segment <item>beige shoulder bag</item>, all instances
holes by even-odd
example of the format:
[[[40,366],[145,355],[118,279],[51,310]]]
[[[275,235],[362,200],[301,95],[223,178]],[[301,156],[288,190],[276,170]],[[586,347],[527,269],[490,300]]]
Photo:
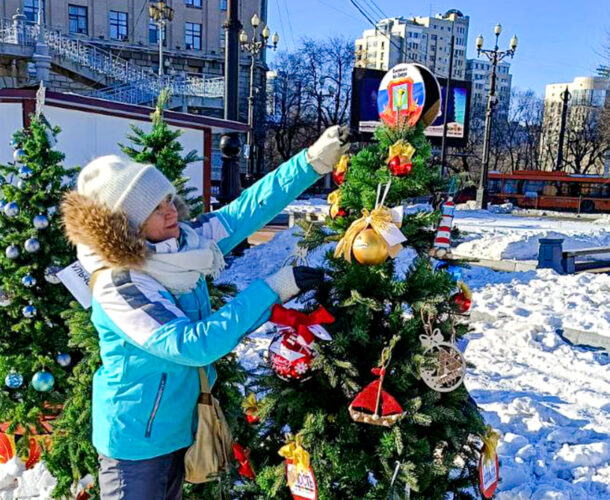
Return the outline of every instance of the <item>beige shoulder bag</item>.
[[[198,422],[195,441],[187,451],[185,458],[185,478],[188,482],[197,484],[213,480],[217,475],[230,467],[230,458],[232,454],[233,438],[227,422],[218,402],[211,394],[208,378],[203,368],[199,368],[201,391],[197,404]]]

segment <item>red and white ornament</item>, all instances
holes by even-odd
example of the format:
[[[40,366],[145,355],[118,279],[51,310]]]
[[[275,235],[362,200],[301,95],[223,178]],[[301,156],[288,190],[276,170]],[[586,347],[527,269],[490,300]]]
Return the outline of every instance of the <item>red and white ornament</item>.
[[[446,202],[442,204],[442,218],[439,224],[433,246],[430,252],[431,256],[441,259],[451,255],[451,232],[453,224],[455,205],[453,197],[449,197]]]
[[[292,460],[288,459],[285,461],[287,482],[294,500],[318,500],[318,487],[313,468],[310,466],[308,470],[299,470],[294,464]]]
[[[311,377],[311,369],[313,362],[318,355],[314,342],[316,338],[327,341],[331,340],[330,335],[322,325],[334,322],[334,318],[326,309],[321,306],[311,314],[285,308],[279,305],[275,305],[272,311],[270,321],[279,325],[278,332],[273,339],[269,348],[269,359],[273,370],[279,377],[285,380],[296,380],[305,381]]]

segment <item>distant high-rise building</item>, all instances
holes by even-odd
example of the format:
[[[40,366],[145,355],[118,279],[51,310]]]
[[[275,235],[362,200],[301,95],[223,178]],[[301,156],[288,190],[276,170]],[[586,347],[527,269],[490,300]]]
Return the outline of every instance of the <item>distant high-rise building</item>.
[[[563,106],[562,93],[567,89],[570,94],[568,109],[567,128],[578,128],[585,129],[595,122],[610,95],[610,79],[602,76],[595,77],[576,77],[573,82],[550,84],[546,86],[544,111],[540,152],[540,163],[543,169],[550,170],[555,168],[556,158],[559,141],[561,118]],[[601,173],[603,166],[601,159],[593,170],[585,173]],[[564,142],[564,158],[570,163],[570,151],[566,150]],[[583,155],[586,148],[584,144],[579,153]],[[587,141],[587,137],[583,135],[582,140]]]
[[[464,79],[466,67],[466,52],[469,23],[469,18],[457,10],[453,9],[443,14],[438,14],[434,17],[416,17],[408,19],[401,17],[390,18],[379,21],[374,29],[364,31],[363,36],[355,42],[356,50],[356,67],[386,70],[400,63],[411,62],[423,64],[439,77],[448,77],[449,69],[451,34],[455,35],[453,78]]]
[[[470,106],[471,110],[471,116],[480,116],[484,113],[487,102],[490,84],[490,79],[492,68],[492,63],[486,59],[468,59],[466,63],[466,79],[472,82],[472,90]],[[512,76],[509,72],[510,68],[510,64],[505,62],[501,62],[497,65],[496,74],[496,80],[495,93],[498,100],[496,108],[498,113],[507,112],[510,104],[510,97],[512,81]]]

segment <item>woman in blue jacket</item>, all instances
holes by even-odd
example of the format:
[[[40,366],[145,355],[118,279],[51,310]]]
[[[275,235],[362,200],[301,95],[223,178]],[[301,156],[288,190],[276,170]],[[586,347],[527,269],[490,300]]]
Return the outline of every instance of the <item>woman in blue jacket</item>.
[[[100,157],[87,165],[79,175],[77,190],[67,194],[61,206],[66,233],[77,249],[79,259],[92,276],[92,320],[98,332],[102,364],[93,379],[93,443],[100,456],[100,484],[103,499],[151,500],[156,499],[180,499],[184,474],[184,452],[193,443],[199,386],[198,367],[205,367],[212,385],[216,379],[213,363],[234,349],[243,336],[266,321],[274,304],[286,301],[322,279],[314,269],[286,267],[264,280],[255,281],[219,310],[212,314],[205,275],[217,276],[224,266],[223,256],[251,234],[269,222],[288,204],[323,175],[330,172],[341,154],[347,149],[344,130],[332,126],[314,145],[292,158],[242,193],[240,197],[223,208],[188,222],[181,220],[181,204],[172,185],[154,166],[132,163],[115,156]]]

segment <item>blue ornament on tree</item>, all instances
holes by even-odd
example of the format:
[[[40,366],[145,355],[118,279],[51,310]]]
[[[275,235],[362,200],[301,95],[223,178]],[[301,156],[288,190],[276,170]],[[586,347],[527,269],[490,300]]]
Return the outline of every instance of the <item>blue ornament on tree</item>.
[[[57,208],[56,206],[52,206],[47,209],[47,214],[52,217],[52,216],[56,214],[57,210]]]
[[[29,253],[34,253],[39,251],[40,249],[40,243],[38,239],[36,238],[29,238],[29,239],[25,241],[24,246],[25,250]]]
[[[32,177],[33,173],[31,169],[27,166],[23,165],[24,166],[19,167],[18,172],[19,177],[22,179],[29,179]]]
[[[71,362],[71,358],[70,354],[66,353],[59,353],[56,358],[56,360],[60,366],[65,367],[63,368],[70,366]]]
[[[57,275],[62,269],[61,267],[56,265],[52,265],[52,266],[47,267],[44,272],[44,274],[45,280],[51,284],[57,284],[61,283],[61,281]]]
[[[14,217],[18,215],[19,213],[19,206],[16,202],[12,201],[14,202],[10,202],[5,206],[4,211],[5,215],[9,217]]]
[[[24,163],[27,155],[23,149],[16,149],[13,153],[13,158],[15,162],[20,163]]]
[[[20,253],[19,247],[16,245],[11,245],[7,247],[5,251],[6,257],[12,260],[13,260],[19,257]]]
[[[40,392],[49,392],[53,388],[54,384],[54,379],[53,375],[49,372],[45,370],[38,371],[33,377],[31,384],[34,388],[36,390]]]
[[[47,216],[43,214],[37,214],[33,219],[33,224],[35,228],[35,229],[40,230],[45,229],[47,228],[49,224],[49,220]]]
[[[8,388],[13,389],[17,389],[23,385],[24,379],[22,375],[12,370],[5,378],[5,384]]]
[[[29,319],[33,318],[37,313],[37,311],[35,307],[31,305],[30,305],[23,307],[22,312],[23,316]]]
[[[0,212],[4,212],[4,210],[7,204],[7,201],[3,199],[1,200],[0,201]]]
[[[22,278],[22,284],[27,288],[31,288],[35,286],[36,284],[36,280],[33,276],[29,275],[27,275]]]
[[[13,138],[11,138],[9,142],[9,145],[14,149],[18,149],[19,147],[19,143]]]

